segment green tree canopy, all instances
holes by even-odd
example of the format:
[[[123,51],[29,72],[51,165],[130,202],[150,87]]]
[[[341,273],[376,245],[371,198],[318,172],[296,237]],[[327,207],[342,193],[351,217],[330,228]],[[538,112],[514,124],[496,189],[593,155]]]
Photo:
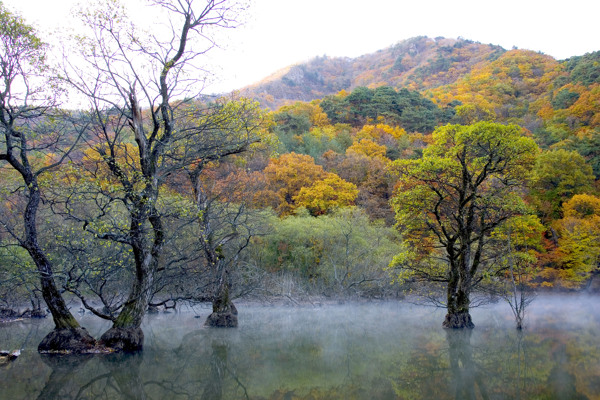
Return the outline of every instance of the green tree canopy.
[[[539,148],[531,138],[523,136],[521,128],[515,125],[504,125],[487,122],[480,122],[469,126],[449,125],[437,129],[433,134],[433,144],[426,148],[420,160],[396,160],[394,165],[399,175],[399,183],[393,202],[399,227],[403,232],[409,253],[403,253],[394,259],[402,274],[420,279],[447,283],[447,315],[443,326],[452,328],[473,326],[469,315],[470,291],[480,280],[480,272],[486,259],[490,234],[495,228],[512,217],[526,212],[526,207],[518,192],[534,162]]]
[[[404,89],[397,91],[393,88],[388,86],[382,86],[375,89],[371,89],[364,87],[358,87],[347,96],[339,95],[325,97],[321,103],[321,107],[332,123],[346,123],[358,128],[370,119],[374,120],[381,118],[389,124],[399,125],[409,132],[416,132],[427,133],[433,131],[437,124],[447,121],[447,117],[442,110],[434,103],[417,92]]]

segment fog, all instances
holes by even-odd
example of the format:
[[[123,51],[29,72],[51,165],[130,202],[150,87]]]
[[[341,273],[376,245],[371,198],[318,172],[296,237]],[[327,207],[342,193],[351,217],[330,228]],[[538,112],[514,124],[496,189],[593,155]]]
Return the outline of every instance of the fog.
[[[22,356],[8,367],[0,368],[0,379],[4,384],[0,399],[41,398],[50,394],[61,398],[236,399],[326,398],[389,399],[416,398],[460,399],[465,398],[594,398],[600,395],[600,339],[598,332],[600,317],[600,298],[596,296],[544,295],[537,297],[528,308],[523,332],[516,331],[509,305],[500,302],[472,309],[475,330],[445,331],[441,326],[445,313],[443,309],[416,305],[401,301],[379,302],[318,303],[299,306],[239,303],[240,325],[236,330],[207,328],[202,325],[211,310],[207,307],[184,308],[177,312],[148,315],[143,325],[147,343],[142,354],[51,358],[40,356],[34,348],[50,327],[51,321],[28,321],[0,326],[0,348],[23,348]],[[80,322],[97,337],[107,326],[91,316],[84,315]]]

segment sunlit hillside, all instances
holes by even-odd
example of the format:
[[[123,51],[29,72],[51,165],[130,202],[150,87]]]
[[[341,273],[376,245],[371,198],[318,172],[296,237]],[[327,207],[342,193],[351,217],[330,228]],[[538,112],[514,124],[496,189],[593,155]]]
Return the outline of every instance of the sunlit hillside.
[[[294,65],[279,71],[254,85],[243,89],[242,92],[261,101],[264,106],[274,109],[284,104],[296,101],[308,101],[344,90],[351,90],[358,86],[374,87],[386,85],[398,88],[404,87],[416,90],[422,90],[452,83],[469,72],[476,66],[493,61],[505,52],[501,47],[477,43],[469,40],[459,39],[416,37],[398,43],[388,48],[355,58],[336,58],[324,56],[317,57],[305,63]]]

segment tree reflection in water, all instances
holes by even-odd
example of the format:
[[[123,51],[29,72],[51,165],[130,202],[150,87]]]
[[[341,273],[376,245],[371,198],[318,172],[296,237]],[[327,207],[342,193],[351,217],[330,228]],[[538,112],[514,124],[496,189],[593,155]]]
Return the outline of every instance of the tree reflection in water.
[[[556,307],[538,310],[524,332],[515,331],[509,309],[503,314],[491,314],[473,330],[443,330],[438,323],[438,315],[417,314],[409,323],[402,319],[411,314],[404,307],[374,304],[312,308],[259,307],[248,310],[244,325],[236,330],[209,329],[202,326],[203,321],[186,315],[162,315],[151,320],[152,325],[145,328],[149,344],[142,354],[72,356],[42,355],[22,343],[34,343],[45,330],[37,330],[37,322],[0,328],[0,340],[6,346],[24,349],[19,359],[0,370],[0,399],[162,399],[179,400],[202,399],[346,399],[467,399],[597,399],[600,392],[600,345],[597,327],[599,319],[584,319],[589,315],[599,318],[582,303],[567,300],[560,304],[566,311],[557,316]],[[388,313],[385,323],[381,323],[382,310]],[[352,318],[346,317],[349,310],[353,312]]]
[[[554,365],[550,372],[547,382],[552,393],[554,393],[556,399],[583,400],[587,400],[588,397],[577,392],[576,377],[572,374],[568,372],[568,360],[569,356],[565,345],[561,345],[553,352]]]
[[[223,397],[223,381],[227,366],[227,353],[228,349],[226,344],[215,341],[212,344],[212,352],[210,374],[203,392],[202,400],[221,400]]]
[[[473,361],[473,349],[471,345],[471,341],[472,329],[446,329],[446,336],[447,341],[451,376],[456,400],[489,399],[484,377],[480,370],[479,366]],[[480,397],[476,396],[479,392]]]
[[[76,376],[76,372],[82,368],[95,356],[91,355],[78,355],[74,354],[66,355],[40,354],[41,359],[46,365],[50,367],[52,371],[38,397],[38,400],[54,399],[63,398],[61,391],[73,385],[73,382],[77,380]]]
[[[117,385],[116,388],[122,399],[133,400],[145,400],[147,397],[143,382],[140,378],[140,366],[143,360],[143,353],[137,352],[135,353],[117,353],[104,356],[100,355],[103,364],[110,372],[111,377]]]
[[[226,378],[234,379],[235,385],[242,389],[244,399],[250,399],[245,385],[240,380],[233,370],[228,365],[228,346],[226,342],[219,340],[213,340],[211,345],[212,351],[210,367],[210,376],[206,379],[206,383],[201,400],[220,400],[224,398],[223,394],[223,390]]]
[[[532,398],[539,386],[535,389],[536,381],[531,379],[531,371],[525,350],[524,332],[515,330],[508,332],[490,330],[486,332],[468,329],[444,330],[438,333],[421,336],[404,361],[398,361],[398,369],[391,374],[391,380],[398,398],[453,400],[481,400],[498,398],[523,399]]]
[[[51,368],[51,372],[37,399],[42,400],[65,398],[63,399],[107,399],[111,398],[143,400],[147,398],[143,384],[140,378],[140,367],[142,360],[142,354],[79,355],[59,355],[49,354],[40,356],[45,364]]]
[[[165,365],[159,379],[148,378],[143,379],[140,371],[143,365],[148,366],[148,361],[144,362],[144,353],[121,353],[106,355],[40,355],[43,361],[52,371],[37,398],[43,400],[63,398],[67,399],[112,399],[141,400],[155,398],[218,400],[226,399],[233,389],[237,394],[235,398],[250,399],[246,387],[228,364],[228,355],[229,347],[226,341],[214,339],[209,347],[204,352],[186,351],[191,361],[187,366],[186,370],[172,369]],[[184,376],[187,384],[177,384],[179,376]],[[162,353],[159,358],[164,362],[168,360]],[[206,341],[201,341],[201,346],[206,346]],[[190,375],[196,375],[196,379],[190,379]]]

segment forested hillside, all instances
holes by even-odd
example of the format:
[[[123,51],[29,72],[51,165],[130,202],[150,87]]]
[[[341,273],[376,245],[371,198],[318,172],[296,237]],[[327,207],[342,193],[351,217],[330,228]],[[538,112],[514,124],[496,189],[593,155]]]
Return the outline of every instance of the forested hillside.
[[[343,92],[351,92],[360,87],[373,89],[383,86],[416,91],[443,108],[464,105],[463,116],[470,109],[471,118],[485,118],[505,122],[517,123],[533,134],[542,146],[556,145],[577,150],[589,158],[597,174],[600,170],[600,165],[589,146],[591,131],[596,129],[600,122],[598,118],[600,73],[600,51],[563,60],[527,50],[505,50],[498,46],[486,45],[463,39],[454,39],[417,37],[380,51],[353,59],[343,58],[318,57],[306,63],[291,66],[242,91],[273,110],[298,100],[307,102]]]
[[[41,70],[52,89],[57,79],[43,63],[45,49],[33,35],[28,45],[42,55],[32,59],[27,52],[10,54],[31,64],[31,76],[21,71],[4,80],[0,148],[0,202],[0,307],[29,302],[39,313],[43,299],[77,298],[83,307],[115,324],[113,329],[138,332],[147,307],[174,307],[179,301],[212,302],[214,313],[207,322],[215,326],[236,326],[238,315],[232,300],[242,296],[300,298],[319,296],[398,297],[409,289],[438,301],[448,289],[446,327],[470,327],[468,311],[470,291],[481,291],[497,297],[532,288],[593,289],[600,252],[600,51],[560,61],[534,51],[502,48],[461,39],[417,37],[378,52],[353,59],[321,57],[286,69],[237,94],[216,99],[197,96],[173,64],[180,62],[176,52],[152,73],[129,61],[132,54],[154,60],[162,42],[148,44],[130,43],[106,27],[113,10],[90,16],[90,43],[107,48],[97,53],[84,43],[79,50],[92,76],[81,70],[65,70],[60,84],[82,92],[94,109],[65,111],[51,101],[36,109],[27,98],[44,90],[12,97],[11,79],[26,80]],[[7,12],[3,17],[26,29],[32,30]],[[198,55],[191,49],[180,67]],[[140,346],[144,338],[136,337],[131,346]],[[128,33],[129,25],[114,27]],[[121,335],[108,330],[108,338]],[[4,36],[20,35],[10,30]]]
[[[527,222],[532,235],[538,238],[527,244],[529,253],[536,253],[528,262],[535,272],[528,277],[530,285],[576,288],[588,283],[597,270],[600,232],[591,221],[599,215],[595,210],[597,179],[600,174],[600,51],[560,61],[530,50],[507,50],[466,40],[417,37],[378,52],[353,59],[319,57],[307,63],[293,66],[248,89],[265,106],[288,104],[273,111],[274,127],[280,155],[272,159],[264,170],[267,187],[274,187],[268,176],[284,166],[289,169],[302,156],[304,163],[314,164],[355,186],[315,184],[326,175],[310,177],[293,192],[279,197],[279,204],[271,194],[271,206],[287,216],[297,207],[307,207],[313,215],[328,214],[330,205],[355,204],[374,220],[379,219],[394,224],[394,213],[389,203],[396,195],[397,179],[394,172],[400,160],[420,159],[425,149],[435,141],[433,131],[448,123],[467,126],[483,121],[520,126],[523,136],[532,138],[538,147],[539,155],[526,180],[521,196],[539,222]],[[335,202],[322,200],[308,199],[309,193],[316,197],[323,197],[325,193],[336,193]],[[307,164],[298,165],[295,177],[310,169]],[[293,103],[294,98],[306,101]]]
[[[486,45],[463,39],[456,39],[416,37],[382,50],[355,58],[335,58],[324,56],[317,57],[307,62],[288,67],[247,88],[242,89],[243,94],[257,99],[265,106],[275,109],[284,104],[299,100],[308,101],[336,93],[341,90],[350,91],[359,86],[364,86],[372,88],[384,85],[415,90],[421,90],[452,83],[469,72],[474,66],[495,60],[506,51],[498,46]]]

